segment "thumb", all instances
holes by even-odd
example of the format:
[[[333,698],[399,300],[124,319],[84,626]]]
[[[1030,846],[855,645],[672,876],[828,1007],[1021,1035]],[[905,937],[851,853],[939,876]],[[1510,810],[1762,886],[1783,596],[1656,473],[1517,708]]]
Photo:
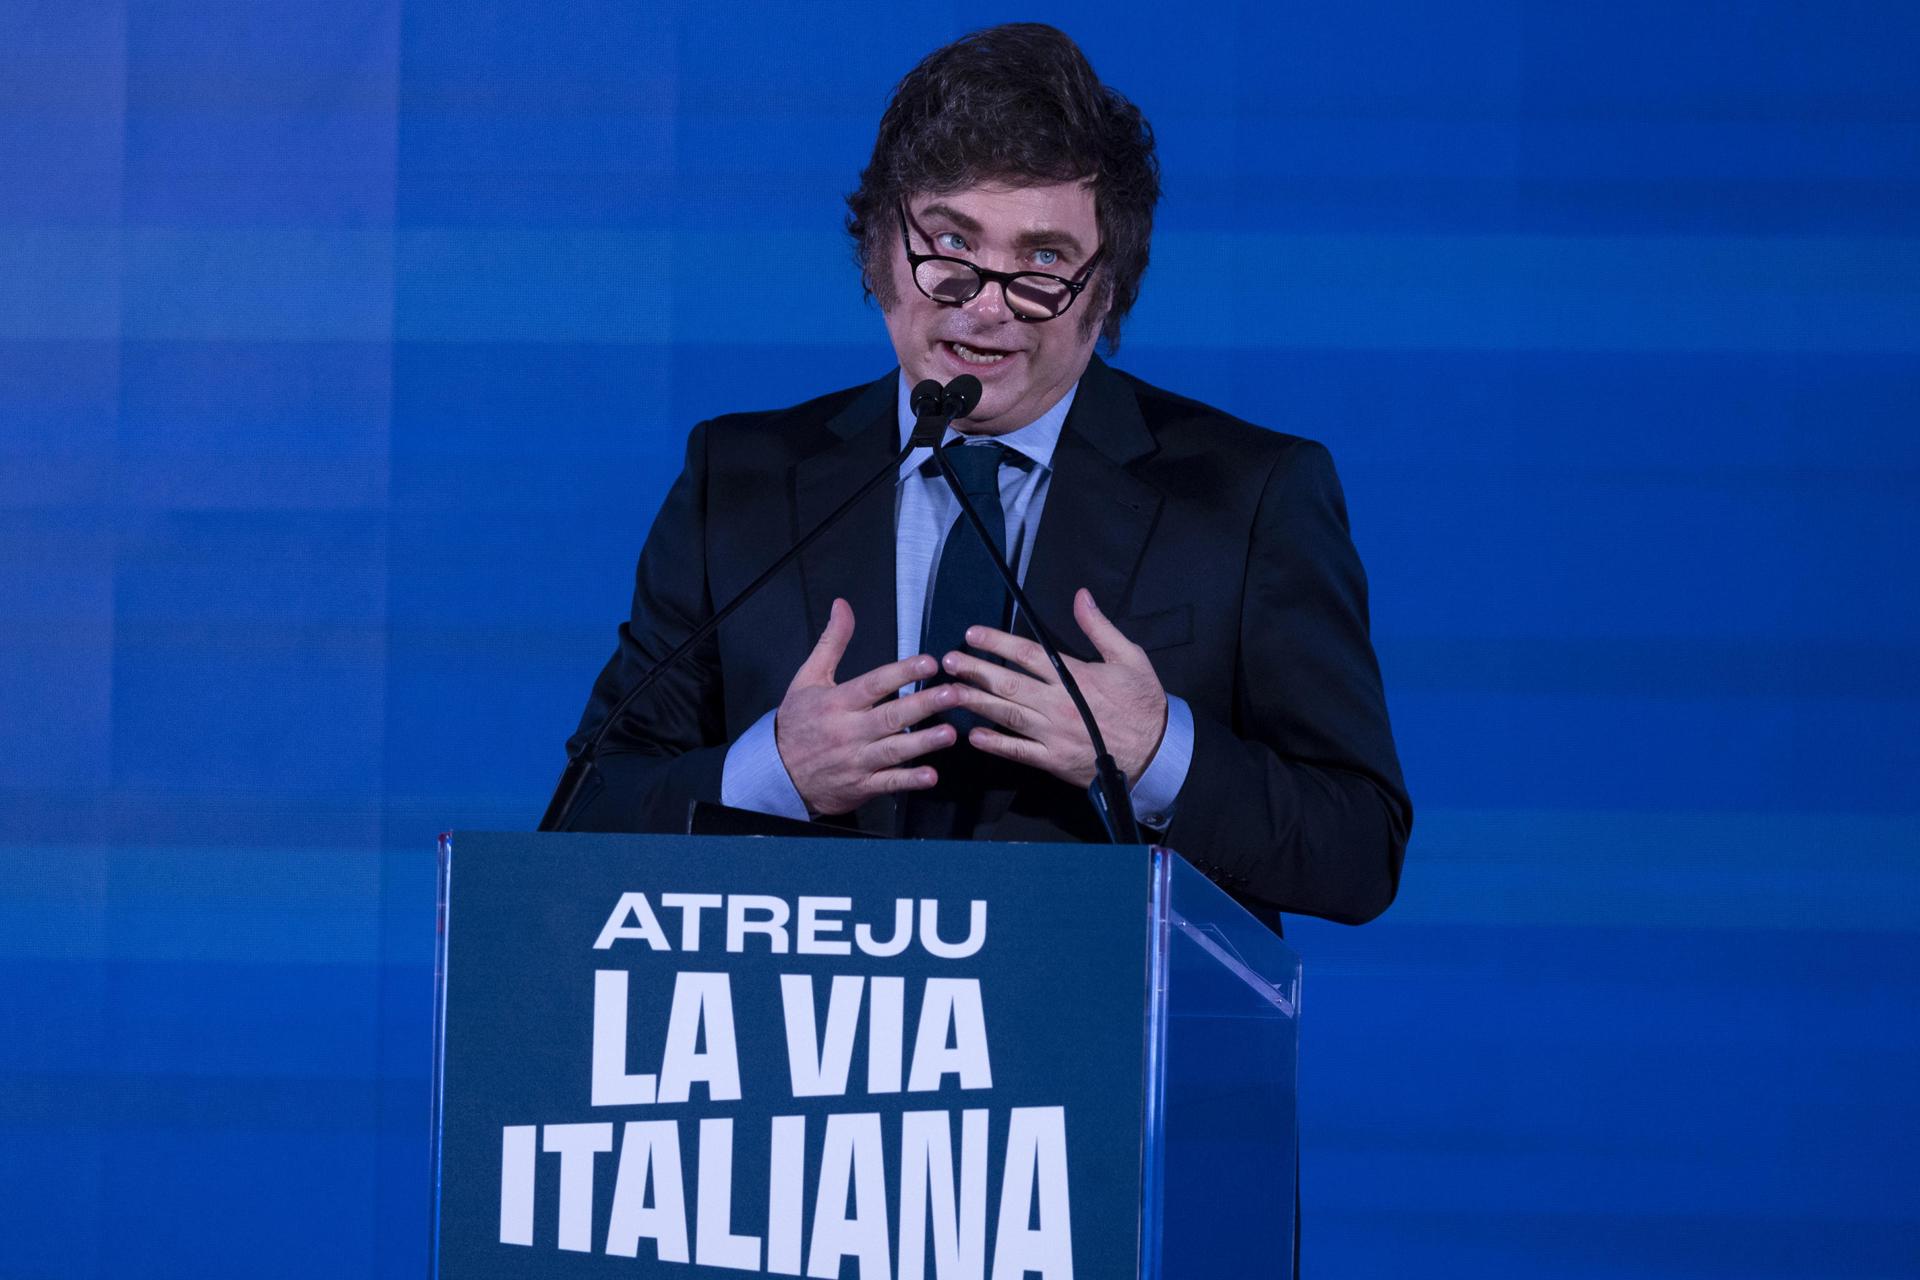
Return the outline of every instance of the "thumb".
[[[1074,602],[1074,613],[1077,624],[1092,643],[1104,662],[1117,662],[1131,656],[1135,648],[1131,641],[1101,612],[1089,591],[1083,587],[1076,592]]]
[[[810,654],[797,673],[795,683],[832,686],[838,668],[856,627],[852,607],[842,598],[836,597],[831,606],[828,624]]]

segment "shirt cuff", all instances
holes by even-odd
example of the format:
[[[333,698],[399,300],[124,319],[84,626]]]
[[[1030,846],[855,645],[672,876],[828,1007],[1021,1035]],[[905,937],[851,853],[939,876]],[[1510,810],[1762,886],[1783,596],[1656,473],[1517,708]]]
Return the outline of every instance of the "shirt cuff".
[[[1172,820],[1174,807],[1191,765],[1194,747],[1194,724],[1191,709],[1184,699],[1168,694],[1166,724],[1161,742],[1154,756],[1130,789],[1130,800],[1137,822],[1156,830],[1165,830]]]
[[[804,821],[810,816],[780,757],[775,736],[776,710],[768,712],[747,729],[729,748],[724,759],[721,784],[721,802],[729,806]]]

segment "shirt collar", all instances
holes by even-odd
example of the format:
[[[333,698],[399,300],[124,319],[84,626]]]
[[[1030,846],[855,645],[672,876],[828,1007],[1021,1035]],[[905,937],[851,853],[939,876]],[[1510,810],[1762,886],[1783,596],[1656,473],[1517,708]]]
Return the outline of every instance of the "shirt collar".
[[[994,437],[1000,443],[1019,452],[1041,468],[1050,470],[1052,457],[1079,385],[1077,380],[1055,404],[1033,422],[1016,430]],[[911,406],[911,391],[902,372],[898,378],[897,415],[899,444],[903,447],[911,434],[915,421]],[[904,479],[929,459],[931,450],[915,449],[902,465],[899,474]],[[942,442],[949,443],[962,434],[950,425]]]

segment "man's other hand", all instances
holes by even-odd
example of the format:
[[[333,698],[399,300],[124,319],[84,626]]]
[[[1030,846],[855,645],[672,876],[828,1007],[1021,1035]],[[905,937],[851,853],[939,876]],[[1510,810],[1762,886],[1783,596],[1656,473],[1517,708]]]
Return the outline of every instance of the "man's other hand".
[[[775,716],[775,742],[790,779],[811,813],[826,816],[845,814],[881,794],[930,788],[938,781],[935,769],[906,762],[955,743],[955,730],[945,724],[910,733],[903,731],[938,711],[957,704],[957,685],[947,684],[883,702],[903,686],[936,674],[938,664],[926,654],[884,665],[843,683],[836,683],[836,671],[854,632],[855,620],[850,604],[836,597],[825,632],[794,677]]]
[[[1082,720],[1039,643],[992,628],[977,625],[966,632],[967,645],[1012,664],[1004,667],[960,651],[948,652],[942,662],[959,692],[959,704],[1000,728],[975,727],[968,741],[982,751],[1033,766],[1082,788],[1094,779],[1094,750]],[[1137,781],[1157,751],[1167,723],[1167,696],[1144,650],[1129,640],[1098,608],[1085,588],[1075,593],[1074,618],[1102,659],[1089,664],[1063,656],[1104,736],[1109,751],[1130,783]]]

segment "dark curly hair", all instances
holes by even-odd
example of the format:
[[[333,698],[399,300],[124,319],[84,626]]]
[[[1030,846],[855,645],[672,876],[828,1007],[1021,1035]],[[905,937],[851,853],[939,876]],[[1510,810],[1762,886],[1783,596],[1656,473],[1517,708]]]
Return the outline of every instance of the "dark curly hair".
[[[1045,183],[1084,181],[1092,183],[1104,259],[1081,319],[1083,334],[1106,306],[1102,335],[1108,350],[1117,350],[1122,322],[1134,304],[1148,261],[1154,209],[1160,193],[1152,130],[1135,104],[1101,82],[1076,44],[1062,32],[1045,24],[1016,23],[979,30],[929,54],[900,81],[881,120],[874,150],[857,189],[848,196],[847,232],[852,236],[865,290],[887,307],[895,300],[893,276],[894,205],[916,195],[946,193],[991,181]]]

